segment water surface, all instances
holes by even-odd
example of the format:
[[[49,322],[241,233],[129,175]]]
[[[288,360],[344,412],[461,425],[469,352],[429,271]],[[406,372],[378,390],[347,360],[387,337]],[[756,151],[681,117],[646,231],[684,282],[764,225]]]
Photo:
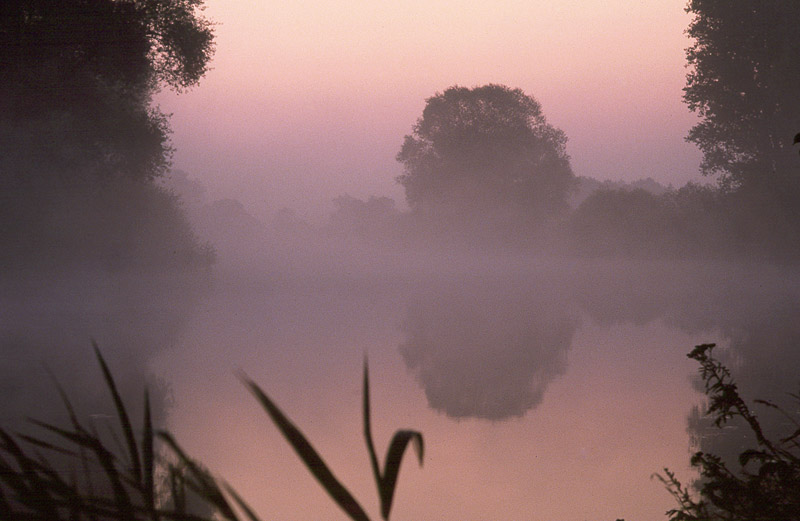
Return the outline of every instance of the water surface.
[[[380,455],[397,427],[422,430],[427,444],[424,468],[418,468],[411,457],[402,468],[392,519],[663,519],[673,500],[652,475],[667,465],[688,481],[694,476],[688,467],[691,441],[707,439],[707,426],[695,419],[687,431],[687,419],[702,397],[691,385],[697,367],[685,355],[697,343],[716,342],[741,379],[745,393],[780,393],[796,386],[796,327],[791,326],[800,302],[797,277],[789,269],[759,265],[682,262],[586,261],[492,256],[471,258],[436,269],[421,268],[367,273],[337,265],[326,272],[287,273],[220,270],[212,292],[199,305],[178,347],[158,357],[159,371],[170,378],[175,400],[169,424],[190,451],[241,491],[267,519],[346,519],[308,473],[235,376],[241,370],[261,385],[297,423],[350,490],[377,518],[378,506],[360,426],[361,362],[368,353],[372,382],[374,434]]]

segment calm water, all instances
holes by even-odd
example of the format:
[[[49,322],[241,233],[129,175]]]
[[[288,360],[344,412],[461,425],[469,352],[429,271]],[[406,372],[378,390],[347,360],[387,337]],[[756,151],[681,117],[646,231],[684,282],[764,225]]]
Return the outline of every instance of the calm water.
[[[730,354],[745,392],[765,397],[797,387],[799,279],[792,270],[755,264],[722,264],[553,260],[494,256],[445,263],[422,260],[399,269],[387,258],[383,269],[361,270],[344,263],[330,270],[288,274],[224,268],[216,277],[212,291],[198,304],[181,339],[153,359],[151,366],[171,383],[174,401],[168,423],[189,451],[236,487],[266,519],[346,519],[308,473],[235,375],[240,370],[259,383],[308,436],[338,476],[376,519],[379,510],[360,424],[362,357],[369,355],[375,439],[382,455],[395,428],[422,430],[426,441],[425,467],[419,468],[410,454],[401,471],[391,519],[661,519],[674,502],[653,475],[667,465],[688,481],[693,475],[688,467],[691,439],[708,439],[700,425],[687,430],[687,417],[702,397],[691,386],[696,367],[685,355],[697,343],[716,342]]]

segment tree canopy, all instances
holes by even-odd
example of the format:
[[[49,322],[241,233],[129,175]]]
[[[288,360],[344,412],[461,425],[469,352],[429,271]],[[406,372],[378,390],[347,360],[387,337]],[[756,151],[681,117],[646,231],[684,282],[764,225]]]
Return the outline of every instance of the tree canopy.
[[[413,128],[413,134],[407,135],[396,159],[404,165],[404,172],[397,180],[405,189],[407,200],[413,210],[424,213],[443,208],[455,209],[461,214],[481,215],[487,212],[515,209],[540,217],[559,213],[567,209],[566,197],[575,180],[566,151],[566,137],[564,132],[548,124],[539,103],[521,90],[492,84],[470,89],[454,86],[428,99],[422,115]]]
[[[706,174],[719,174],[722,188],[777,193],[798,188],[798,167],[791,149],[800,116],[800,99],[797,95],[797,86],[800,82],[800,3],[790,0],[755,2],[748,0],[691,0],[686,9],[694,18],[686,32],[695,41],[687,50],[687,59],[691,69],[687,77],[684,98],[690,109],[698,113],[701,119],[691,130],[687,139],[697,145],[703,153],[702,171]]]
[[[35,258],[58,263],[69,250],[73,257],[93,258],[102,250],[104,257],[126,259],[142,249],[177,259],[176,250],[191,256],[201,253],[175,200],[151,182],[169,169],[171,154],[167,116],[152,104],[152,97],[163,84],[179,90],[195,85],[206,70],[213,51],[212,24],[201,15],[202,0],[6,0],[0,3],[0,190],[0,222],[16,224],[0,230],[0,263],[29,263]]]
[[[165,172],[169,159],[168,128],[165,115],[151,106],[151,97],[162,83],[180,89],[194,85],[205,72],[213,49],[213,35],[210,22],[199,15],[202,0],[70,0],[55,2],[44,0],[6,0],[0,8],[0,126],[3,151],[9,151],[0,164],[6,182],[11,176],[18,182],[55,174],[71,185],[81,178],[116,175],[149,179]]]

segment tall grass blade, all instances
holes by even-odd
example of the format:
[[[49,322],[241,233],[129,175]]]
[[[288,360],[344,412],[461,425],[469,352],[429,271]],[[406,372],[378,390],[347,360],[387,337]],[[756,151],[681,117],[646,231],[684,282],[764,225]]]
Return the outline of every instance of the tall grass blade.
[[[94,482],[89,466],[89,459],[85,447],[79,445],[78,449],[80,457],[81,465],[83,472],[86,485],[86,488],[88,495],[93,497],[95,495]],[[90,519],[94,520],[94,516],[90,516]]]
[[[413,442],[421,466],[423,461],[423,439],[420,432],[408,430],[401,430],[396,432],[388,449],[383,472],[381,472],[371,433],[371,421],[368,364],[366,356],[364,360],[363,385],[363,406],[364,434],[380,501],[382,517],[387,520],[389,516],[397,483],[401,461],[409,442]]]
[[[112,395],[115,405],[120,423],[127,443],[132,471],[137,483],[142,483],[142,473],[138,450],[132,426],[122,400],[120,396],[111,373],[95,341],[91,340],[97,358],[102,370],[106,382]]]
[[[214,479],[209,473],[188,456],[169,433],[164,431],[159,431],[158,435],[166,442],[178,457],[180,462],[188,472],[189,477],[194,479],[184,479],[185,485],[197,492],[204,500],[217,509],[218,513],[226,519],[235,521],[237,517],[235,513],[219,488]]]
[[[280,431],[290,444],[312,474],[340,507],[355,521],[369,521],[368,517],[362,508],[354,498],[333,474],[323,460],[301,432],[280,410],[255,383],[242,376],[243,381],[267,412]]]
[[[383,474],[380,487],[380,494],[382,515],[384,519],[388,519],[392,504],[401,462],[405,451],[409,442],[412,442],[416,450],[421,467],[423,460],[423,439],[420,432],[408,430],[399,430],[394,436],[388,450]]]
[[[113,493],[119,519],[133,519],[133,508],[128,493],[122,483],[123,477],[119,472],[116,467],[113,454],[107,449],[102,444],[97,438],[91,438],[88,441],[88,448],[94,453],[112,486]]]
[[[6,498],[3,492],[2,488],[0,488],[0,519],[13,519],[13,511],[10,502]],[[0,471],[2,471],[2,465],[0,465]]]
[[[44,519],[56,519],[57,513],[53,499],[50,495],[44,482],[35,470],[37,466],[36,462],[26,455],[22,449],[6,431],[0,430],[0,438],[2,438],[2,447],[16,462],[22,475],[12,471],[8,474],[11,479],[9,484],[15,489],[19,500],[30,508],[42,514]],[[7,466],[4,461],[3,467]]]
[[[78,453],[71,450],[40,439],[32,436],[21,434],[17,434],[18,438],[25,441],[30,444],[51,451],[74,457],[78,457]]]
[[[75,469],[74,468],[70,470],[70,483],[65,485],[70,489],[71,492],[66,500],[69,513],[69,517],[70,521],[80,521],[80,514],[82,507],[82,500],[78,485]],[[90,515],[88,519],[94,519]]]
[[[77,430],[81,428],[74,410],[74,408],[66,393],[56,377],[49,368],[45,365],[45,369],[50,377],[60,397],[67,412],[73,427]]]
[[[35,424],[58,435],[63,437],[77,445],[84,447],[93,453],[108,479],[113,491],[116,508],[119,519],[130,519],[133,515],[133,509],[129,495],[122,483],[123,477],[116,468],[114,455],[106,448],[98,438],[85,432],[72,432],[53,425],[35,420],[30,420]],[[87,469],[87,479],[91,478]]]
[[[250,521],[260,521],[260,519],[251,508],[232,487],[226,484],[223,484],[226,490],[234,500],[238,506],[242,509],[247,516]]]
[[[379,497],[382,498],[382,478],[371,432],[371,413],[369,387],[368,361],[365,355],[363,369],[363,424],[364,435],[370,459],[371,466],[378,491]],[[382,511],[383,509],[383,501],[381,500]]]
[[[155,507],[154,460],[154,434],[152,423],[149,394],[146,388],[144,394],[144,412],[142,442],[143,486],[143,491],[145,506],[149,513],[152,520],[157,521],[159,517],[156,512]]]
[[[184,480],[179,469],[171,465],[169,469],[170,493],[170,497],[172,501],[172,505],[175,516],[179,519],[185,517],[186,507],[186,498]]]
[[[785,443],[788,442],[792,441],[796,438],[800,437],[800,429],[798,429],[788,436],[781,439],[781,441]]]
[[[36,459],[26,456],[31,467],[37,475],[36,483],[30,488],[35,490],[38,494],[46,492],[51,499],[49,500],[55,508],[62,507],[68,508],[70,512],[78,511],[81,504],[81,495],[79,490],[74,484],[70,484],[63,480],[60,475],[41,454],[37,454],[38,458]],[[2,465],[0,465],[0,473],[3,472]]]
[[[18,461],[18,457],[12,453],[12,457],[17,461],[17,465],[23,473],[21,476],[19,471],[13,467],[11,463],[7,462],[4,458],[0,457],[0,483],[5,483],[9,490],[19,497],[24,497],[27,493],[28,488],[22,476],[24,476],[24,470]],[[6,444],[6,437],[9,436],[5,431],[0,430],[0,435],[3,439],[3,443],[2,447],[5,452],[11,452],[9,447]]]

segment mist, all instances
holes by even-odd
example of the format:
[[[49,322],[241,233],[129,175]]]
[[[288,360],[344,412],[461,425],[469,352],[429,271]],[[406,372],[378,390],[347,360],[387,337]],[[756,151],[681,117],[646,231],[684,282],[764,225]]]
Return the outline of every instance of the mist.
[[[768,72],[769,93],[750,83],[733,102],[719,85],[737,85],[754,67],[716,69],[702,29],[703,6],[691,7],[694,23],[679,9],[633,7],[630,27],[617,9],[590,2],[583,11],[505,4],[501,12],[435,10],[402,28],[396,21],[422,9],[414,2],[377,32],[367,20],[382,20],[383,7],[354,20],[327,1],[305,19],[287,7],[276,7],[275,22],[285,41],[259,26],[276,51],[270,59],[237,7],[210,3],[208,10],[234,22],[216,27],[194,7],[176,14],[124,9],[108,1],[80,16],[19,1],[0,30],[0,144],[0,427],[9,432],[31,433],[31,418],[58,425],[72,422],[62,389],[80,418],[112,440],[116,410],[93,351],[98,346],[134,418],[142,418],[144,389],[148,390],[156,423],[172,432],[190,454],[239,491],[267,519],[343,518],[245,390],[242,377],[258,382],[303,431],[360,498],[373,491],[360,418],[362,366],[369,367],[379,453],[396,428],[419,429],[426,439],[425,468],[404,470],[394,512],[399,519],[653,519],[676,505],[652,473],[673,467],[689,483],[699,477],[688,463],[690,450],[716,454],[731,465],[753,438],[740,418],[720,430],[708,416],[702,378],[686,355],[697,344],[712,343],[746,400],[764,399],[795,415],[800,361],[800,277],[796,265],[800,247],[800,159],[792,141],[798,116],[795,68],[751,61]],[[758,417],[769,437],[786,436],[789,422],[763,401]],[[276,68],[268,80],[233,50],[235,43]],[[648,52],[660,59],[627,76],[591,67],[644,62]],[[97,40],[107,24],[118,24],[123,40]],[[419,40],[397,52],[403,29],[413,28]],[[470,35],[481,40],[485,54],[463,50]],[[450,44],[439,46],[439,27],[453,27]],[[51,41],[54,28],[67,23],[68,39]],[[627,28],[614,36],[592,19]],[[287,37],[291,26],[317,44]],[[520,16],[537,22],[525,28],[511,22]],[[676,26],[669,39],[648,35]]]
[[[212,287],[178,349],[158,357],[161,374],[174,376],[179,403],[187,407],[195,392],[215,402],[207,414],[221,415],[225,422],[246,424],[243,440],[271,439],[280,452],[280,439],[271,438],[245,417],[258,412],[236,412],[245,397],[229,375],[242,368],[258,377],[328,451],[336,451],[341,439],[357,439],[356,425],[358,369],[365,353],[370,359],[384,407],[401,409],[405,425],[425,428],[440,440],[476,436],[491,424],[521,431],[552,420],[554,414],[574,419],[577,434],[624,423],[626,414],[637,424],[630,432],[614,434],[630,441],[620,458],[636,460],[650,472],[634,473],[653,487],[642,493],[642,505],[626,512],[653,515],[670,506],[670,499],[646,478],[667,463],[681,469],[689,446],[735,459],[747,436],[716,436],[716,429],[703,417],[696,370],[684,356],[698,343],[715,341],[744,394],[792,406],[787,394],[797,386],[794,315],[800,302],[800,281],[789,259],[759,246],[735,254],[738,244],[712,252],[689,234],[679,242],[657,240],[650,231],[629,250],[595,251],[576,237],[570,218],[520,243],[516,228],[501,236],[482,235],[486,222],[428,221],[378,195],[364,200],[347,195],[337,198],[327,224],[311,225],[289,210],[278,211],[269,222],[261,222],[234,200],[213,201],[207,196],[193,208],[197,233],[218,245]],[[648,424],[644,417],[674,412],[676,450],[667,456],[634,434]],[[279,487],[264,500],[265,509],[292,515],[291,491]],[[182,432],[202,452],[216,445],[221,434]],[[759,416],[770,433],[786,430],[781,416],[764,410]],[[598,510],[596,504],[552,511],[574,519]],[[680,189],[654,185],[646,200],[674,197]],[[231,472],[245,461],[216,456],[210,461]],[[585,472],[585,457],[559,463],[572,472]],[[600,415],[594,428],[580,422],[586,407]],[[489,466],[502,448],[490,442],[483,463]],[[358,483],[359,470],[335,458],[352,481]],[[610,228],[606,234],[616,240],[630,240],[625,230]],[[585,396],[574,403],[565,400],[565,387]],[[481,509],[480,503],[464,497],[466,513]],[[175,424],[197,425],[183,413],[176,413]],[[584,200],[611,192],[608,186],[592,190]],[[623,185],[612,188],[636,195],[640,187]],[[412,487],[414,497],[429,497],[422,485]],[[545,442],[535,437],[527,441],[533,452]],[[259,463],[277,472],[287,463]],[[603,447],[590,444],[580,450],[603,453]],[[448,463],[459,469],[458,455],[447,456]],[[594,356],[594,366],[585,369],[583,360]],[[600,384],[620,386],[612,391],[601,390]],[[489,504],[497,506],[501,498],[490,495]],[[708,236],[719,237],[719,230],[705,229]],[[247,478],[237,482],[248,491]],[[342,408],[342,418],[329,413]],[[490,224],[503,231],[501,220]],[[567,212],[581,212],[579,203]],[[203,374],[199,384],[191,374]],[[507,515],[521,512],[509,506]]]

